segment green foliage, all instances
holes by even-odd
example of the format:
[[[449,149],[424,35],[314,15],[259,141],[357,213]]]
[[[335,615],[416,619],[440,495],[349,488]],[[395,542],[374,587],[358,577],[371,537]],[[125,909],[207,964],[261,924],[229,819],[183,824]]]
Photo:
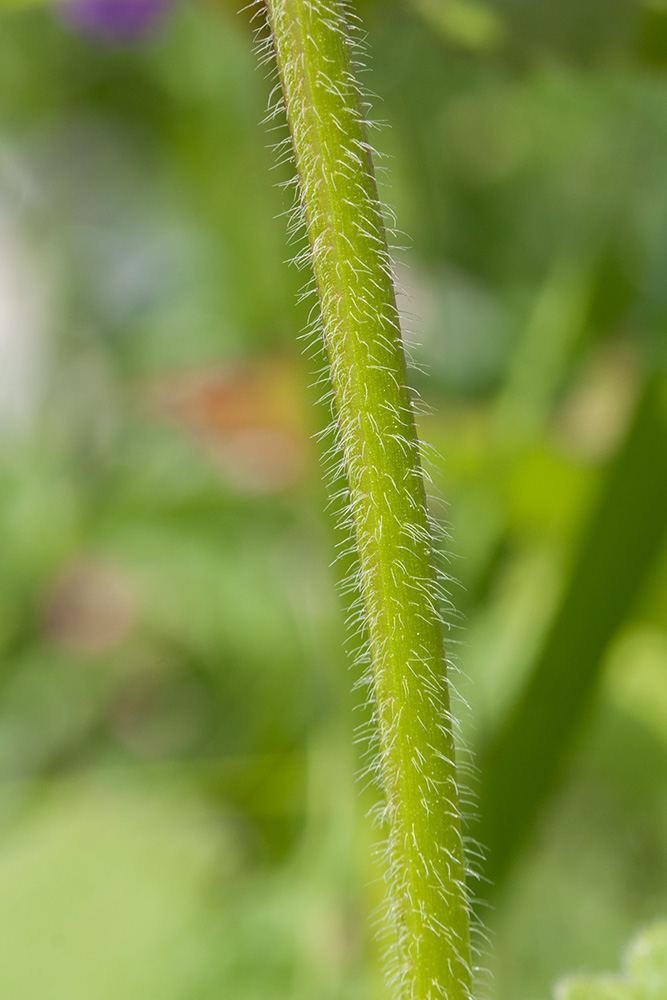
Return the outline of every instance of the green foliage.
[[[564,980],[556,989],[556,1000],[662,1000],[667,994],[667,923],[663,922],[646,929],[633,939],[626,950],[621,973],[616,975],[577,976]]]
[[[132,1000],[181,997],[192,984],[192,970],[203,947],[198,932],[210,909],[202,888],[215,853],[228,854],[231,845],[212,828],[209,835],[201,818],[202,802],[149,784],[131,788],[108,777],[107,781],[75,780],[49,789],[27,810],[20,790],[5,789],[5,813],[11,811],[13,823],[3,820],[0,919],[3,928],[0,988],[4,994],[23,999],[34,995],[54,1000],[81,1000],[92,995],[108,1000],[121,995]]]
[[[8,879],[20,842],[39,841],[41,862],[16,874],[13,900],[25,899],[21,930],[40,927],[67,912],[70,966],[39,938],[40,970],[18,948],[2,955],[2,976],[27,975],[28,1000],[45,1000],[56,971],[70,1000],[81,968],[95,988],[123,927],[108,928],[108,947],[70,906],[71,884],[50,871],[52,860],[73,876],[87,849],[91,908],[101,912],[113,881],[118,914],[131,911],[134,888],[164,901],[165,915],[136,962],[147,995],[165,985],[168,930],[193,913],[202,947],[188,972],[175,952],[174,977],[188,1000],[376,1000],[384,995],[369,922],[383,895],[379,868],[371,861],[373,789],[359,789],[351,719],[367,719],[345,662],[329,535],[312,432],[321,429],[295,339],[307,323],[281,213],[290,207],[262,125],[271,86],[257,70],[249,18],[237,15],[238,3],[177,2],[161,33],[135,46],[102,45],[74,33],[51,4],[0,8],[0,866]],[[364,88],[382,95],[374,111],[391,126],[373,133],[380,188],[411,240],[397,267],[417,319],[406,324],[413,381],[427,405],[418,433],[432,449],[431,475],[446,504],[453,597],[464,616],[446,632],[448,652],[462,668],[454,683],[470,710],[456,708],[478,765],[513,787],[492,753],[545,699],[532,700],[541,663],[558,661],[549,690],[566,724],[540,733],[534,758],[554,776],[501,815],[503,830],[524,829],[523,845],[495,865],[497,886],[473,885],[495,946],[479,963],[491,968],[497,1000],[535,1000],[571,970],[614,968],[619,948],[635,929],[667,913],[667,552],[659,537],[662,432],[654,394],[646,421],[646,386],[664,380],[667,337],[667,101],[665,12],[659,5],[610,0],[497,0],[493,4],[365,0],[358,5],[369,38]],[[160,857],[143,882],[136,792],[161,804],[146,820]],[[91,780],[90,809],[115,818],[98,848],[82,834],[80,776]],[[480,9],[492,10],[503,36],[486,48],[467,42]],[[600,530],[612,483],[622,480],[620,533]],[[477,811],[493,824],[501,809],[482,771]],[[593,537],[612,539],[599,567],[585,566]],[[196,856],[196,865],[161,863],[171,848]],[[525,769],[534,754],[530,726],[522,732]],[[77,932],[91,942],[87,955],[75,953]]]
[[[658,558],[667,530],[667,386],[664,376],[652,379],[643,390],[628,437],[616,456],[588,525],[566,590],[524,692],[482,759],[481,801],[484,809],[480,839],[489,847],[492,882],[499,883],[515,858],[541,804],[553,786],[574,733],[587,713],[604,652],[618,625],[631,608]]]

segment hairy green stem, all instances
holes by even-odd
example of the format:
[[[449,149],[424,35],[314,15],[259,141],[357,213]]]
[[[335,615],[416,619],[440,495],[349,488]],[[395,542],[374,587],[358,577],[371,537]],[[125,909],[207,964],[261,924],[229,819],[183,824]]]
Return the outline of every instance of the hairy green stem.
[[[369,643],[379,740],[379,767],[385,790],[392,916],[398,937],[398,960],[394,965],[400,996],[414,1000],[468,1000],[471,989],[469,920],[452,729],[442,639],[442,625],[418,441],[410,397],[389,256],[351,52],[346,11],[338,0],[265,0],[291,136],[318,294],[358,553],[365,628]]]

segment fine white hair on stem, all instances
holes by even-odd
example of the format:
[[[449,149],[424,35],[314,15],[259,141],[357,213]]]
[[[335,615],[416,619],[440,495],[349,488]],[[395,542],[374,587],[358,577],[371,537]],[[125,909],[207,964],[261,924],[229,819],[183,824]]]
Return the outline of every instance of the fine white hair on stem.
[[[277,107],[284,105],[290,133],[275,144],[279,163],[293,158],[298,182],[294,207],[287,210],[289,239],[297,243],[294,265],[313,273],[300,297],[316,294],[319,309],[312,313],[306,337],[315,358],[326,359],[326,403],[331,407],[332,427],[326,434],[326,474],[341,538],[337,558],[353,565],[341,589],[348,595],[349,631],[358,646],[353,658],[360,688],[366,688],[366,726],[359,732],[366,748],[364,778],[382,787],[385,796],[376,817],[383,830],[387,896],[384,930],[389,934],[388,975],[400,1000],[471,1000],[475,943],[471,949],[468,858],[462,833],[460,775],[469,769],[457,747],[457,721],[452,713],[451,668],[444,658],[442,632],[455,621],[444,572],[435,570],[434,553],[441,543],[427,508],[428,462],[415,430],[415,399],[406,384],[406,363],[395,293],[395,270],[387,242],[387,227],[395,229],[394,217],[379,204],[368,132],[368,95],[359,88],[357,74],[362,63],[361,30],[346,0],[266,0],[266,21],[257,29],[261,63],[275,55],[278,72]],[[274,108],[266,118],[273,126],[281,120]]]

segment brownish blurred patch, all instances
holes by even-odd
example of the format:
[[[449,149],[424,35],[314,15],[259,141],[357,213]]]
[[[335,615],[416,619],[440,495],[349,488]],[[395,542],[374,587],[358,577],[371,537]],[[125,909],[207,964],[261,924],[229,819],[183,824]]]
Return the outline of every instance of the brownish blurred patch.
[[[100,654],[119,646],[130,633],[135,618],[136,600],[128,581],[119,568],[93,558],[79,557],[64,566],[52,585],[47,597],[45,619],[45,632],[52,641],[82,655]]]
[[[110,731],[118,741],[136,755],[148,759],[157,759],[194,751],[208,735],[211,716],[211,708],[206,691],[196,677],[180,670],[174,665],[157,660],[136,665],[126,677],[120,679],[108,708],[107,721]]]
[[[301,479],[308,463],[311,445],[302,371],[295,364],[282,358],[272,358],[249,364],[192,372],[179,372],[163,378],[148,391],[152,412],[186,429],[203,443],[238,487],[249,492],[273,492],[289,488]]]

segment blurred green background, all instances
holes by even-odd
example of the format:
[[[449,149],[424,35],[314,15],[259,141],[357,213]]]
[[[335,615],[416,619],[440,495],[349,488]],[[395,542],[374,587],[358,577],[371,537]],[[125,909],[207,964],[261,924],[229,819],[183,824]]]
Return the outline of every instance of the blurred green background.
[[[4,2],[0,11],[0,995],[15,1000],[377,1000],[384,995],[372,925],[382,893],[368,814],[376,795],[355,777],[364,764],[353,734],[359,710],[332,564],[334,544],[314,439],[325,418],[298,337],[307,322],[281,214],[289,207],[263,122],[271,83],[256,65],[249,15],[214,0],[177,0],[145,37],[116,44],[79,29],[62,7]],[[405,294],[415,383],[429,407],[419,429],[433,450],[434,509],[448,521],[452,611],[446,641],[458,668],[463,737],[476,762],[468,833],[486,847],[476,894],[487,936],[480,963],[492,974],[484,991],[500,1000],[547,1000],[559,975],[616,966],[620,945],[638,925],[667,912],[667,7],[658,0],[367,0],[361,6],[369,53],[364,81],[375,99],[383,194],[399,219],[397,273]]]

